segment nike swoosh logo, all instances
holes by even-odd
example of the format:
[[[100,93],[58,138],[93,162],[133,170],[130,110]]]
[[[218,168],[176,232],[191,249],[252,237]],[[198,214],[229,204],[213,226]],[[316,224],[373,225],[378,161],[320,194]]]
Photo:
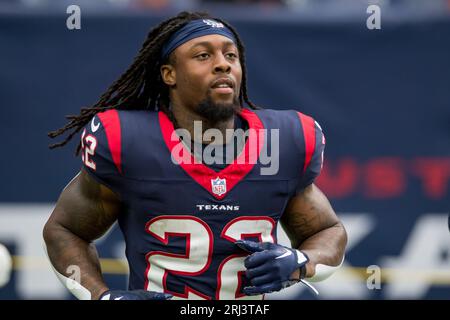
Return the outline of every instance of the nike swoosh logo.
[[[96,117],[94,117],[91,122],[91,130],[94,134],[97,131],[100,126],[100,123],[97,123],[96,126],[94,122],[95,118]]]
[[[122,296],[119,297],[114,299],[115,300],[120,300],[124,297]]]
[[[275,259],[279,259],[292,255],[292,251],[285,249],[285,253],[281,255],[276,257]]]

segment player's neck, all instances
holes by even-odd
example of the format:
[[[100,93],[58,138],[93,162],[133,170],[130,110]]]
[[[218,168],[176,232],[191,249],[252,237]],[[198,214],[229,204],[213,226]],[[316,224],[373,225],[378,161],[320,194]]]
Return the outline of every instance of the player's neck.
[[[172,110],[174,116],[179,127],[188,130],[191,136],[193,141],[199,143],[208,144],[212,141],[204,139],[204,134],[206,130],[211,129],[216,129],[221,131],[223,137],[227,137],[226,130],[234,130],[234,115],[226,120],[213,123],[204,118],[203,118],[191,110],[187,108],[179,107],[173,107]],[[201,135],[197,130],[201,127]],[[201,126],[199,126],[199,122],[201,122]],[[224,142],[219,142],[220,145]],[[226,140],[225,143],[229,143]]]

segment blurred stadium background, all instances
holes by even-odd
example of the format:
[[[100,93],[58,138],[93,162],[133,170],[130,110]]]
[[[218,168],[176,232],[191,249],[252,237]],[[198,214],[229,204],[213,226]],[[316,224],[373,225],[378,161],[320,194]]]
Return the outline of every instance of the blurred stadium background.
[[[0,299],[72,299],[53,274],[42,250],[41,230],[61,190],[80,168],[80,160],[74,157],[75,142],[63,149],[49,151],[46,133],[64,124],[64,115],[77,113],[80,107],[92,104],[109,85],[131,62],[149,29],[165,18],[182,10],[206,10],[229,21],[236,26],[246,44],[250,98],[261,106],[280,109],[295,108],[316,118],[323,127],[327,140],[325,167],[318,184],[328,196],[350,233],[345,266],[326,282],[317,285],[321,299],[450,299],[450,237],[447,222],[450,206],[450,1],[444,0],[277,0],[255,1],[167,0],[0,0],[0,132],[2,139],[0,175],[0,241],[12,255],[13,270],[9,281],[0,290]],[[121,235],[114,227],[98,244],[106,280],[113,288],[126,288],[126,268]],[[299,285],[268,297],[274,299],[317,299],[308,289]],[[77,4],[81,9],[81,30],[66,29],[67,5]],[[366,10],[371,3],[381,7],[381,30],[369,30],[365,22],[370,15]],[[381,286],[374,284],[379,266]],[[280,242],[288,243],[283,234]]]

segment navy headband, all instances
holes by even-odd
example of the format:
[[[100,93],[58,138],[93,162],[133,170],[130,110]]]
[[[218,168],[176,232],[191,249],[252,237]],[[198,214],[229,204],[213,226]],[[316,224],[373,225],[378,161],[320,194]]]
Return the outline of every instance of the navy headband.
[[[207,35],[213,34],[217,34],[222,35],[229,38],[236,43],[235,37],[229,28],[228,28],[222,23],[209,19],[200,19],[191,21],[181,28],[174,33],[166,42],[163,47],[161,51],[161,57],[163,61],[178,47],[188,41],[195,38]]]

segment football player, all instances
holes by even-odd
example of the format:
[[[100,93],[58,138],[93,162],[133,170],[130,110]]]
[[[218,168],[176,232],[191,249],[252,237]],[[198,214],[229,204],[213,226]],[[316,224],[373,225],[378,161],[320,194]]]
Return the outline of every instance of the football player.
[[[57,274],[65,284],[71,283],[65,270],[75,264],[81,271],[79,286],[67,285],[78,298],[83,299],[262,299],[265,293],[277,291],[303,280],[324,280],[342,264],[347,239],[345,230],[326,197],[313,183],[322,167],[325,138],[319,125],[310,117],[294,110],[278,111],[259,108],[248,99],[244,47],[237,32],[226,22],[201,13],[182,12],[151,30],[133,64],[101,97],[93,107],[83,109],[78,116],[70,116],[67,126],[49,134],[54,137],[71,130],[66,139],[52,147],[64,145],[76,132],[81,132],[80,152],[83,166],[80,172],[63,191],[44,229],[44,236],[49,257]],[[109,289],[103,279],[97,254],[93,241],[103,235],[117,220],[124,237],[130,271],[128,290]],[[280,222],[292,242],[292,248],[277,244],[277,226]],[[269,154],[276,157],[276,170],[264,171],[266,162],[261,160]],[[243,134],[228,135],[229,130]],[[223,142],[218,137],[227,137]]]

